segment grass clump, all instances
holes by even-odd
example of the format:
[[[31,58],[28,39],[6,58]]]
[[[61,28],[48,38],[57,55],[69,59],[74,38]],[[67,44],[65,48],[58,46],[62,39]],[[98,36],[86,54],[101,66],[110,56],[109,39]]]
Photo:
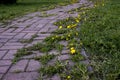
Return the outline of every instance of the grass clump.
[[[55,57],[55,55],[51,54],[45,54],[47,55],[39,56],[40,57],[35,57],[35,60],[37,60],[41,62],[43,64],[47,64],[48,62],[49,61]]]

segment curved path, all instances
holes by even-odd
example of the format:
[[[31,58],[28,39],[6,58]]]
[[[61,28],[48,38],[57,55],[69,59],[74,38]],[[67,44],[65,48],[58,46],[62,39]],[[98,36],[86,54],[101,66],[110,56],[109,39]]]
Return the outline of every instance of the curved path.
[[[14,19],[14,20],[5,25],[0,25],[0,80],[36,80],[34,79],[38,78],[38,74],[37,69],[42,65],[38,62],[34,60],[28,58],[31,56],[25,57],[29,59],[26,59],[20,60],[17,64],[13,65],[11,61],[14,57],[14,53],[15,55],[17,50],[26,46],[29,46],[41,41],[46,38],[46,37],[50,35],[50,33],[58,28],[57,26],[53,25],[53,23],[60,19],[63,19],[72,16],[74,17],[77,16],[77,12],[76,14],[68,14],[67,11],[80,7],[83,4],[88,5],[92,3],[87,4],[89,3],[88,2],[84,0],[82,0],[78,3],[74,4],[66,6],[65,6],[51,10],[47,11],[44,12],[49,15],[46,17],[43,15],[44,13],[37,12],[26,15],[23,17],[18,19]],[[35,38],[34,38],[32,43],[22,43],[19,41],[26,39],[31,39],[33,35],[34,35],[36,34],[39,36]],[[69,56],[62,56],[62,58],[66,58]],[[51,80],[58,80],[55,78]],[[50,15],[51,13],[51,17]],[[39,54],[41,54],[40,52]]]

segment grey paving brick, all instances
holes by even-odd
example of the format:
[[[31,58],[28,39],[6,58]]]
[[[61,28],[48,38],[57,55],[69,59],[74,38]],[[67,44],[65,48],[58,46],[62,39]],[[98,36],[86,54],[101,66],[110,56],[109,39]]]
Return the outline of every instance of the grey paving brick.
[[[19,39],[23,38],[26,34],[27,33],[21,33],[17,34],[15,37],[14,35],[14,39]]]
[[[0,47],[2,47],[4,44],[5,43],[0,43]]]
[[[0,35],[0,39],[10,39],[14,37],[15,36],[6,36]]]
[[[0,80],[2,80],[3,74],[0,74]]]
[[[11,65],[12,64],[11,60],[0,60],[0,66],[4,66]]]
[[[59,57],[58,55],[58,60],[66,60],[70,59],[70,55],[60,55]]]
[[[26,70],[27,71],[38,71],[38,69],[39,69],[41,65],[38,61],[32,60],[30,60],[29,64]]]
[[[35,33],[39,31],[34,31],[24,30],[21,32],[26,33]]]
[[[6,73],[9,68],[9,66],[0,66],[0,73]]]
[[[47,37],[35,37],[37,38],[33,38],[36,40],[43,40]]]
[[[19,49],[24,47],[22,46],[10,46],[4,45],[6,46],[2,46],[0,49],[5,50],[14,50]]]
[[[50,27],[45,26],[44,28],[40,29],[39,33],[40,31],[40,33],[43,32],[48,32],[49,28]]]
[[[51,35],[52,34],[46,33],[48,34],[36,34],[40,37],[47,37]]]
[[[62,50],[61,54],[67,54],[71,51],[68,50]]]
[[[17,34],[15,33],[3,33],[0,35],[5,36],[15,36]]]
[[[12,42],[14,43],[10,42],[8,42],[3,45],[10,46],[23,46],[23,44],[19,42]]]
[[[5,28],[0,28],[0,33],[5,31],[7,29]]]
[[[61,53],[60,52],[56,50],[52,50],[48,53],[51,54],[57,55]]]
[[[17,29],[12,32],[16,33],[20,32],[25,28],[17,28]]]
[[[11,39],[7,42],[10,43],[16,43],[20,41],[20,39]]]
[[[8,50],[2,50],[4,51],[0,51],[0,59],[2,59],[5,54],[6,54]]]
[[[14,54],[18,51],[16,50],[9,50],[3,58],[4,59],[13,59],[14,58]]]
[[[3,43],[8,41],[10,39],[0,39],[0,42]]]
[[[28,33],[22,38],[25,39],[29,39],[34,35],[36,34],[34,33]]]
[[[9,71],[10,72],[23,71],[24,71],[27,65],[28,61],[29,60],[20,60],[20,61],[13,65]]]
[[[5,33],[9,33],[15,30],[15,28],[9,28],[9,29],[5,31]]]
[[[69,45],[68,44],[68,42],[66,41],[60,41],[59,43],[65,46]]]
[[[37,72],[26,72],[22,73],[9,73],[5,76],[3,80],[37,80],[37,79],[39,75]]]

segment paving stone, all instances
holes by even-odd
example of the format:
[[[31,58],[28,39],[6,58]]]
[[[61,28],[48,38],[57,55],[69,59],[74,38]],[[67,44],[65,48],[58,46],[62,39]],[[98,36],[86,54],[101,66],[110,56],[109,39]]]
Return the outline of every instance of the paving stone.
[[[51,21],[52,20],[46,19],[44,19],[42,18],[39,23],[41,24],[45,24]]]
[[[9,33],[15,30],[15,28],[9,28],[9,29],[5,31],[5,33]]]
[[[2,80],[2,78],[3,74],[0,74],[0,80]]]
[[[8,41],[10,39],[0,39],[0,42],[3,43]]]
[[[61,53],[60,52],[56,50],[52,50],[48,53],[51,54],[57,55]]]
[[[46,26],[40,30],[39,33],[46,32],[48,32],[49,28],[50,27],[46,27]]]
[[[3,50],[5,51],[0,51],[0,59],[2,59],[5,54],[6,54],[8,50]]]
[[[25,71],[26,65],[27,67],[28,60],[20,60],[20,61],[13,65],[9,71],[10,72],[21,71]]]
[[[14,37],[15,36],[6,36],[0,35],[0,39],[10,39]]]
[[[31,31],[27,30],[27,31],[24,30],[21,32],[26,33],[37,33],[37,31]]]
[[[40,37],[47,37],[51,35],[52,34],[36,34]]]
[[[43,18],[46,19],[52,20],[56,18],[57,18],[57,17],[56,13],[55,15]]]
[[[10,73],[6,74],[6,75],[3,80],[37,80],[37,79],[39,75],[37,72],[25,72],[23,73]]]
[[[31,59],[26,70],[27,71],[38,71],[38,69],[39,69],[41,65],[38,61],[32,60]]]
[[[35,26],[41,28],[42,28],[47,24],[45,23],[39,23],[39,25]]]
[[[19,39],[23,38],[26,34],[27,33],[21,33],[17,34],[14,38],[15,39]]]
[[[66,41],[60,41],[59,43],[65,46],[69,45],[68,44],[68,42]]]
[[[58,21],[55,19],[53,20],[52,20],[48,23],[52,23],[52,24]]]
[[[4,43],[0,43],[0,47],[2,47]]]
[[[4,32],[6,29],[7,28],[0,28],[0,33]]]
[[[17,50],[9,50],[3,58],[4,59],[13,59],[14,58],[14,54],[16,54]]]
[[[0,66],[4,66],[11,65],[12,64],[11,60],[0,60]]]
[[[12,32],[16,33],[20,32],[25,29],[23,28],[18,28],[14,31]]]
[[[71,51],[67,50],[62,50],[61,54],[64,54],[62,55],[67,54]]]
[[[15,36],[17,34],[15,33],[3,33],[0,35],[5,36]]]
[[[9,43],[16,43],[20,41],[20,39],[12,39],[7,42]]]
[[[3,45],[10,46],[23,46],[23,44],[18,42],[14,42],[14,43],[7,42],[7,43]]]
[[[85,50],[83,49],[82,48],[81,53],[85,58],[86,58],[90,57],[87,55]]]
[[[6,73],[9,68],[9,66],[0,66],[0,73]]]
[[[60,55],[59,57],[58,55],[58,60],[62,60],[60,61],[65,60],[66,60],[70,59],[70,55]]]
[[[43,40],[47,37],[37,37],[35,38],[33,39],[35,40]]]
[[[5,50],[14,50],[19,49],[24,47],[22,46],[8,46],[4,45],[6,46],[2,46],[0,49]]]
[[[28,39],[32,38],[33,35],[35,35],[35,33],[28,33],[22,38],[24,39]]]

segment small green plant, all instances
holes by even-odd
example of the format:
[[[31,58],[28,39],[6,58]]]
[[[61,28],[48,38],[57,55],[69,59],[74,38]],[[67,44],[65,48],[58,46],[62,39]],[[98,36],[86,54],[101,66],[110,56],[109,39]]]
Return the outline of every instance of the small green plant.
[[[31,43],[34,39],[35,38],[39,36],[36,34],[34,35],[29,39],[23,39],[19,41],[22,43]]]
[[[56,65],[51,65],[44,67],[44,66],[40,68],[39,72],[40,70],[40,73],[42,73],[44,77],[44,75],[53,76],[54,74],[61,73],[64,71],[64,65],[60,62],[58,61],[54,64]]]
[[[84,56],[80,54],[82,53],[76,53],[78,54],[74,54],[71,58],[72,61],[75,62],[80,62],[80,61],[85,59],[85,57],[82,57]]]
[[[33,54],[32,52],[27,50],[26,48],[21,48],[23,49],[19,49],[15,55],[13,56],[15,56],[13,60],[11,61],[14,63],[15,63],[20,60],[21,57],[28,55]]]
[[[52,54],[44,54],[46,55],[36,57],[33,59],[40,61],[42,64],[46,64],[56,56]]]

